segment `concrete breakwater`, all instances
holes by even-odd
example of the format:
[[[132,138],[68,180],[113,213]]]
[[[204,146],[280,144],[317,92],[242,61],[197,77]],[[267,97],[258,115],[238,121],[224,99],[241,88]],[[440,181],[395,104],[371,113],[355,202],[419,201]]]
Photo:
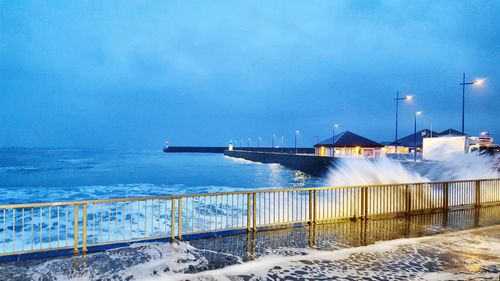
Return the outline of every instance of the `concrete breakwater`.
[[[223,152],[229,148],[226,146],[220,147],[190,146],[171,146],[163,148],[164,153],[225,153]],[[281,148],[269,147],[236,147],[235,149],[242,151],[256,151],[265,152],[288,153],[295,153],[297,150],[297,153],[308,153],[312,154],[315,153],[314,148],[298,148],[296,149],[292,147]]]
[[[240,158],[251,161],[265,163],[274,163],[282,165],[288,168],[298,170],[316,176],[320,176],[327,172],[329,167],[333,166],[339,160],[336,158],[319,156],[315,155],[282,153],[274,152],[252,151],[235,150],[231,151],[226,150],[223,155],[236,158]]]

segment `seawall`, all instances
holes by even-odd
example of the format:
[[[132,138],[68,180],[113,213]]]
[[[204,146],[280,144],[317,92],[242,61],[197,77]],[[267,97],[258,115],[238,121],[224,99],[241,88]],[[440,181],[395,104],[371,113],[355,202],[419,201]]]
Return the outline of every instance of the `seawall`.
[[[273,152],[251,151],[236,150],[230,151],[226,150],[223,155],[236,158],[240,158],[251,161],[265,163],[276,163],[291,169],[299,170],[315,176],[320,176],[324,174],[328,171],[328,168],[335,164],[335,162],[339,160],[337,158],[317,156],[317,155],[283,153]]]
[[[224,151],[228,148],[226,147],[212,147],[192,146],[168,146],[170,147],[166,147],[162,150],[166,153],[224,153]]]
[[[227,146],[221,147],[215,147],[193,146],[170,146],[163,149],[164,153],[225,153],[223,152],[229,148]],[[288,153],[295,153],[296,149],[292,147],[281,148],[265,147],[235,147],[234,149],[241,151],[256,151],[265,152]],[[308,154],[314,154],[315,152],[314,148],[297,148],[297,153]]]

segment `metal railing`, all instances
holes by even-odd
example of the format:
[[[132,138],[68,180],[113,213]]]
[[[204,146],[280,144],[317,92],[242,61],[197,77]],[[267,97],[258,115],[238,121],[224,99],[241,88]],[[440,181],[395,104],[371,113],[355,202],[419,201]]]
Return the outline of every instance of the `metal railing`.
[[[101,200],[49,203],[6,205],[0,205],[0,256],[58,250],[73,249],[75,253],[87,251],[89,247],[162,238],[181,239],[187,235],[236,230],[247,231],[276,227],[289,227],[295,224],[313,224],[342,219],[363,219],[379,217],[395,217],[413,214],[490,205],[500,203],[500,179],[476,180],[338,187],[277,189],[218,193]]]

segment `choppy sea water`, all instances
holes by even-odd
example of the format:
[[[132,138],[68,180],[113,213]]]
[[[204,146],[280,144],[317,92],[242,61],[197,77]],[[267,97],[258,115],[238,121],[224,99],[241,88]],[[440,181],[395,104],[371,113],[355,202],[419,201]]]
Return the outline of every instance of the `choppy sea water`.
[[[0,204],[112,198],[214,192],[277,187],[291,187],[316,186],[324,184],[324,180],[312,177],[298,171],[294,171],[275,165],[267,165],[225,157],[221,154],[164,153],[160,150],[136,150],[76,149],[16,148],[0,148]]]

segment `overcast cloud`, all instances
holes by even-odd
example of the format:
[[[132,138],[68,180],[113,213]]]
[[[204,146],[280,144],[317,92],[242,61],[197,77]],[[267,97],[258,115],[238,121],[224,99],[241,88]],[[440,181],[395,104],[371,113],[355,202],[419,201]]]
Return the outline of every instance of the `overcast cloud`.
[[[161,147],[166,139],[176,145],[225,145],[230,140],[263,137],[262,145],[270,145],[271,134],[284,135],[286,144],[293,144],[293,130],[300,129],[300,145],[312,145],[316,137],[329,138],[333,122],[340,124],[341,130],[349,130],[379,141],[394,139],[394,97],[397,90],[415,95],[414,102],[400,106],[400,136],[413,132],[413,111],[423,110],[418,125],[440,131],[450,127],[461,129],[461,88],[458,84],[464,71],[470,79],[487,77],[484,87],[468,87],[466,99],[466,131],[472,135],[486,129],[500,138],[500,1],[267,1],[255,2],[177,1],[53,1],[49,4],[39,1],[0,1],[0,146],[141,147]]]

